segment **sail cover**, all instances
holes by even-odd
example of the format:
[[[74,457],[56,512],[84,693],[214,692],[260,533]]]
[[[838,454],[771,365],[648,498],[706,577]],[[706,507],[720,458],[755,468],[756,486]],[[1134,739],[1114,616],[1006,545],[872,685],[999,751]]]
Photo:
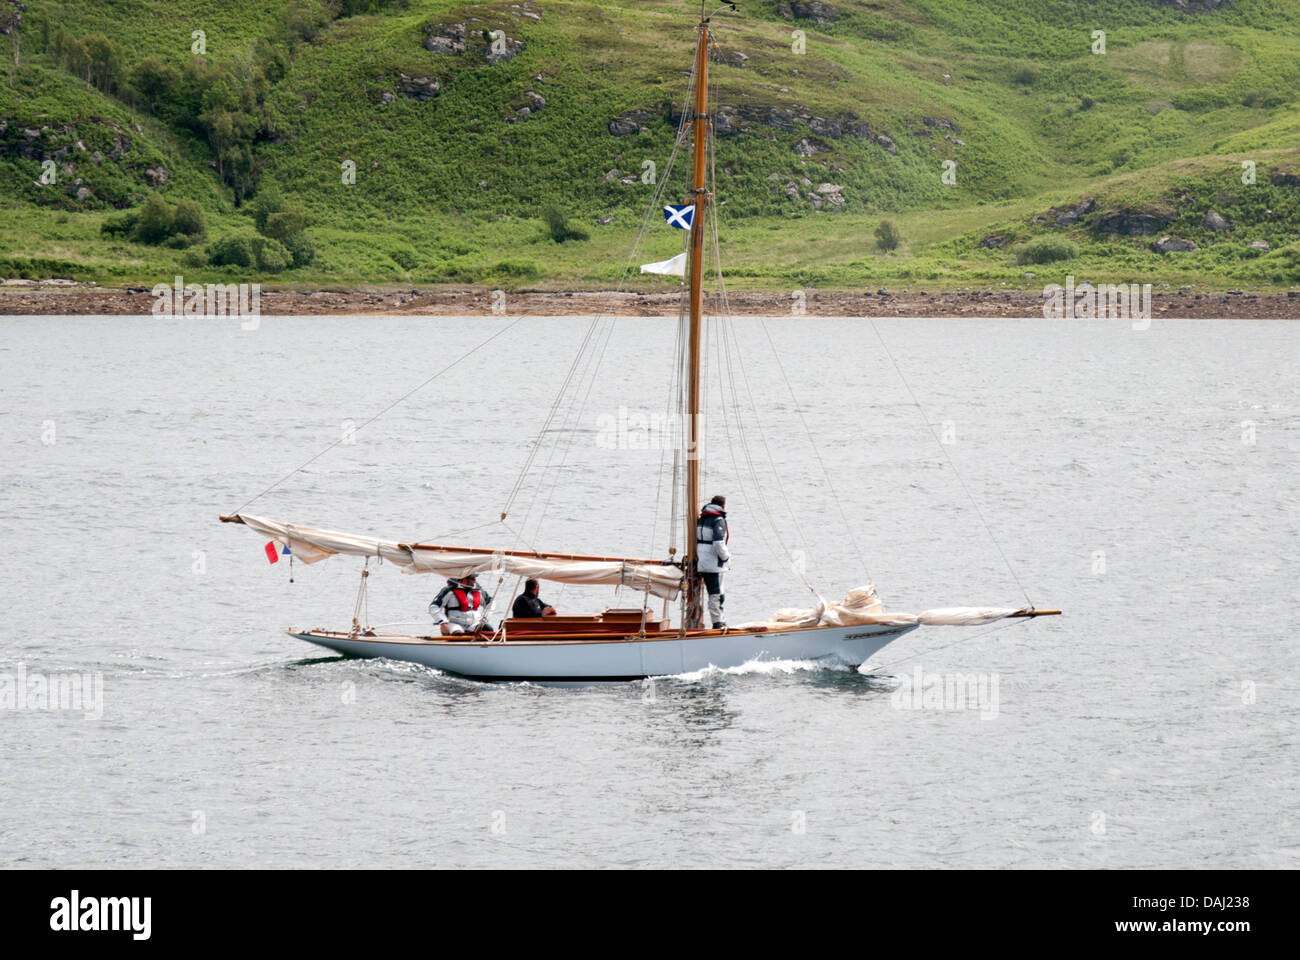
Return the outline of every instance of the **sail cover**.
[[[246,515],[238,514],[225,519],[231,522],[240,522],[290,550],[292,556],[305,563],[315,563],[337,554],[379,558],[410,574],[437,574],[449,577],[488,573],[522,576],[569,584],[623,586],[661,598],[674,599],[680,591],[682,576],[680,568],[669,563],[615,558],[578,558],[570,556],[439,547],[359,536]]]

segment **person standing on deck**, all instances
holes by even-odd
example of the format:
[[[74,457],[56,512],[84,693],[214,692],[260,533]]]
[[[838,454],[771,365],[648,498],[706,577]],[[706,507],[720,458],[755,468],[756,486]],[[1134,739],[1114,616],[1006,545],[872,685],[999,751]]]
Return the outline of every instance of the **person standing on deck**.
[[[725,496],[718,495],[702,508],[696,527],[696,565],[708,595],[708,611],[713,630],[726,627],[723,614],[725,598],[723,583],[724,568],[731,555],[727,547],[729,531],[726,519]]]
[[[486,611],[491,602],[491,596],[485,591],[478,587],[476,574],[470,573],[459,579],[449,579],[446,585],[430,604],[429,608],[435,624],[439,625],[442,635],[459,635],[479,632],[485,625]]]

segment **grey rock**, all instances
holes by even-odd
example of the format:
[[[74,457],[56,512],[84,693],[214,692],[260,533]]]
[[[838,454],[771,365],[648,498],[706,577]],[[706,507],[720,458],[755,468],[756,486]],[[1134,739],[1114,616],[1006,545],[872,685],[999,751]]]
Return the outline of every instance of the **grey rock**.
[[[149,180],[151,186],[156,188],[168,182],[170,178],[169,173],[163,166],[160,165],[148,168],[144,172],[145,178]]]
[[[1266,251],[1271,248],[1269,242],[1260,240],[1250,242],[1249,247],[1252,248]]]
[[[399,72],[400,84],[398,92],[404,97],[424,102],[434,98],[440,93],[440,83],[435,77],[428,77],[409,76]]]
[[[820,2],[816,0],[794,0],[787,5],[794,19],[810,19],[820,25],[824,25],[832,23],[837,13],[836,9],[830,3]],[[782,10],[782,17],[787,15]],[[787,7],[783,2],[782,7]],[[787,20],[793,18],[787,16]]]
[[[811,157],[819,153],[826,152],[824,147],[807,138],[801,138],[792,148],[793,152],[802,157]]]
[[[615,136],[626,136],[639,133],[641,129],[639,125],[627,118],[615,118],[609,122],[608,127],[609,132]]]
[[[90,197],[92,196],[92,191],[88,188],[83,186],[76,191],[76,199],[78,203],[85,202]]]
[[[1300,187],[1300,174],[1291,171],[1283,170],[1277,170],[1272,173],[1270,179],[1271,183],[1275,186],[1279,186]]]
[[[1191,252],[1197,250],[1197,246],[1192,241],[1177,237],[1167,236],[1161,238],[1152,244],[1152,250],[1164,254],[1175,252]]]
[[[999,234],[988,234],[981,239],[979,246],[988,249],[997,249],[1003,247],[1009,243],[1011,238],[1007,236]]]
[[[1200,225],[1205,229],[1216,232],[1226,231],[1231,229],[1231,225],[1228,220],[1212,209],[1207,211],[1201,219]]]
[[[893,155],[897,155],[898,151],[896,144],[890,137],[884,134],[877,134],[875,139],[878,144],[889,153]]]
[[[1101,216],[1094,226],[1099,233],[1114,233],[1132,236],[1156,234],[1172,221],[1172,217],[1166,214],[1134,210],[1127,208]]]
[[[462,53],[467,50],[465,25],[461,22],[443,25],[430,25],[426,27],[425,47],[432,52],[446,55]]]

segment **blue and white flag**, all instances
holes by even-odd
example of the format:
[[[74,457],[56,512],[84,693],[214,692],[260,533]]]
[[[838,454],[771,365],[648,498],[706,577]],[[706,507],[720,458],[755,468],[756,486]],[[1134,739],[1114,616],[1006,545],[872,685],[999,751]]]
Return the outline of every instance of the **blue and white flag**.
[[[685,230],[690,229],[693,223],[694,205],[665,205],[663,209],[666,220],[669,226]]]

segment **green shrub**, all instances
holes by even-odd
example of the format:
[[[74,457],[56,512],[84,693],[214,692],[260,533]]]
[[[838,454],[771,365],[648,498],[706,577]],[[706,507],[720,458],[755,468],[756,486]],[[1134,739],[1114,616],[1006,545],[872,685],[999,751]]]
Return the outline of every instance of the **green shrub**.
[[[289,268],[293,261],[290,252],[277,240],[265,237],[257,237],[252,240],[252,244],[255,261],[259,270],[270,273],[277,273]]]
[[[126,238],[132,235],[138,223],[138,213],[134,211],[128,211],[120,215],[107,217],[101,225],[101,235]]]
[[[285,209],[284,201],[277,188],[273,185],[268,185],[259,190],[251,205],[251,210],[257,230],[261,233],[265,233],[268,221],[271,216]]]
[[[398,265],[407,271],[414,270],[419,264],[419,258],[415,251],[409,247],[397,247],[388,252],[389,257]]]
[[[254,258],[251,240],[248,236],[238,235],[231,235],[221,239],[210,246],[208,252],[211,264],[215,266],[231,266],[248,267],[252,265]]]
[[[137,237],[143,242],[157,245],[167,239],[174,231],[174,210],[160,195],[152,194],[141,209],[135,231]]]
[[[589,235],[582,230],[569,227],[565,215],[559,207],[552,205],[544,209],[543,217],[546,222],[551,239],[557,243],[562,243],[568,240],[589,240]]]
[[[286,209],[269,215],[262,230],[265,236],[282,241],[289,236],[300,233],[304,230],[307,224],[305,216],[296,210]]]
[[[509,260],[499,262],[490,268],[489,272],[491,275],[516,279],[533,279],[537,277],[539,272],[535,262],[524,260]]]
[[[875,235],[879,249],[886,252],[895,250],[899,245],[902,239],[901,234],[895,224],[888,220],[882,220],[875,230]]]
[[[176,233],[187,235],[192,242],[198,242],[206,233],[206,224],[202,209],[198,203],[192,200],[181,200],[177,205],[174,212],[173,225]]]
[[[294,268],[307,266],[314,262],[317,252],[314,243],[306,233],[300,232],[285,237],[281,242],[292,256]]]
[[[1073,242],[1059,237],[1042,237],[1029,242],[1017,252],[1016,261],[1018,265],[1037,264],[1044,264],[1073,259],[1078,256],[1078,248]]]

